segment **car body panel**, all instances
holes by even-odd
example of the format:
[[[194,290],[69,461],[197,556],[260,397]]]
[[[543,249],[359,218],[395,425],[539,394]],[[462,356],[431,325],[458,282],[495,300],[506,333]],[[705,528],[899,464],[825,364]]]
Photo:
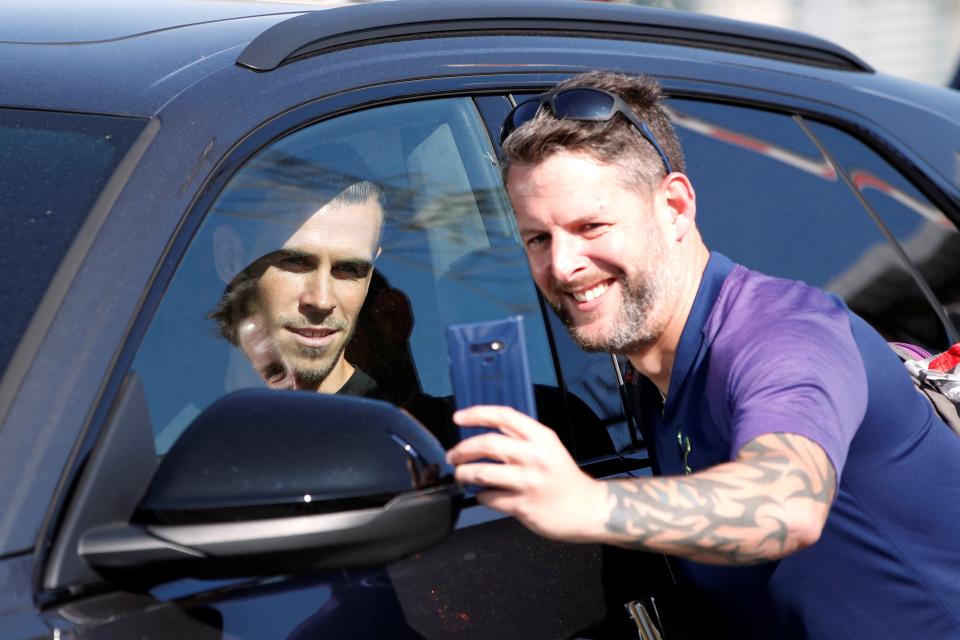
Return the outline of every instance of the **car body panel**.
[[[661,79],[668,94],[805,114],[855,133],[916,181],[954,223],[960,222],[960,94],[873,73],[819,68],[782,60],[669,44],[589,37],[514,35],[462,35],[436,40],[385,41],[301,58],[263,74],[235,64],[247,44],[271,26],[303,9],[277,3],[197,3],[190,18],[175,12],[184,3],[165,3],[127,24],[100,22],[93,15],[57,32],[46,32],[28,12],[0,28],[0,73],[9,82],[2,106],[135,116],[149,119],[149,133],[116,180],[108,202],[77,244],[74,261],[63,274],[34,328],[34,343],[14,376],[4,377],[0,406],[0,487],[9,515],[0,519],[0,629],[16,638],[40,637],[48,626],[122,638],[152,616],[170,634],[203,633],[211,610],[232,630],[255,623],[243,611],[253,598],[261,606],[278,606],[284,592],[303,592],[285,620],[262,628],[263,637],[322,621],[316,617],[337,586],[330,576],[253,582],[185,583],[155,598],[112,593],[77,600],[69,588],[46,591],[41,586],[47,548],[56,541],[59,521],[122,386],[128,365],[193,232],[229,176],[260,148],[293,129],[327,117],[373,105],[451,95],[477,96],[492,139],[508,93],[538,92],[572,73],[598,68],[647,73]],[[551,568],[557,589],[517,597],[562,597],[572,571],[591,577],[603,563],[595,548],[558,550],[480,506],[467,510],[458,536],[426,555],[391,569],[395,588],[407,579],[410,591],[396,590],[405,611],[420,610],[420,625],[452,625],[446,632],[455,632],[465,599],[456,580],[434,594],[423,579],[448,564],[477,584],[505,574],[516,561],[507,554],[492,563],[479,562],[463,539],[491,529],[547,564],[555,554],[570,559],[570,565]],[[385,598],[380,576],[357,575],[348,583],[362,595],[354,602],[374,607]],[[608,605],[596,591],[580,594],[592,613]],[[552,602],[527,621],[561,615],[562,607]],[[477,614],[482,619],[495,615],[497,601],[486,601]],[[51,67],[60,70],[58,83],[39,83]],[[38,602],[46,608],[42,618],[31,612]],[[174,29],[181,19],[193,24]],[[929,126],[914,125],[920,116]]]
[[[235,1],[195,2],[180,0],[160,0],[131,11],[129,5],[117,0],[100,0],[79,5],[49,0],[28,3],[5,2],[1,5],[4,17],[0,30],[0,41],[7,43],[30,44],[94,44],[112,40],[128,39],[152,32],[167,31],[198,24],[243,19],[247,17],[277,14],[283,19],[295,12],[351,4],[348,0],[332,0],[315,4],[298,4],[294,2],[239,2]],[[56,20],[50,19],[51,12],[56,12]]]
[[[28,639],[49,637],[49,629],[36,614],[32,585],[33,559],[29,554],[0,558],[0,627],[8,637]]]
[[[232,65],[245,41],[286,16],[264,16],[221,22],[208,23],[87,44],[40,44],[0,43],[0,73],[16,86],[32,86],[32,91],[5,96],[4,104],[14,107],[139,116],[153,116],[176,95],[215,70]],[[36,83],[50,67],[63,69],[62,81],[55,83]],[[156,50],[169,50],[172,54],[158,55]],[[67,96],[74,96],[68,102],[63,99]]]

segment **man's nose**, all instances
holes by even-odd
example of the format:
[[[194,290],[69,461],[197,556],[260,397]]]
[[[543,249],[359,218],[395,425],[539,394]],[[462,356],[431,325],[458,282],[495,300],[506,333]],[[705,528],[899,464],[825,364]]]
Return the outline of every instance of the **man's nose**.
[[[583,241],[575,235],[558,233],[551,240],[551,267],[553,278],[559,282],[567,282],[575,278],[579,272],[587,265],[588,261],[583,252]]]
[[[333,284],[331,274],[318,270],[308,275],[304,280],[300,298],[300,311],[305,314],[316,313],[329,313],[337,306],[333,292]]]

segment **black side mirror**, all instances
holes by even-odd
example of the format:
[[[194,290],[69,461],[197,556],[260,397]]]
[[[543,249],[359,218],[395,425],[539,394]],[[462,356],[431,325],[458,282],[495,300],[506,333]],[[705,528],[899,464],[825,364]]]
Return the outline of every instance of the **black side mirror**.
[[[176,576],[222,577],[236,575],[258,575],[387,563],[429,546],[447,536],[455,520],[459,496],[443,447],[420,423],[388,403],[353,397],[282,391],[246,390],[226,396],[200,414],[166,455],[130,523],[100,527],[82,535],[78,552],[91,567],[114,580],[157,581]]]

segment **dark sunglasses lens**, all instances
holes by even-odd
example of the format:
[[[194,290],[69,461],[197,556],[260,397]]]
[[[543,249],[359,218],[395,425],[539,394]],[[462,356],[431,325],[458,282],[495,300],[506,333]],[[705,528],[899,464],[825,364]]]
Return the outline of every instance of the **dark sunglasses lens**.
[[[609,118],[614,107],[614,100],[612,96],[590,89],[572,89],[558,93],[555,97],[551,106],[558,117],[585,120],[605,120]]]
[[[517,106],[504,124],[501,139],[505,139],[514,130],[533,118],[536,114],[541,104],[538,99],[532,99]]]

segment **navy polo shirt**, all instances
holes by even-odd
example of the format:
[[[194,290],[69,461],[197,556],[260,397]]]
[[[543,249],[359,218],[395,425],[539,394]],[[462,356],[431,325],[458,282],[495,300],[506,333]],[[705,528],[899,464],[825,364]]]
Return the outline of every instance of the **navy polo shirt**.
[[[821,445],[833,464],[839,480],[838,492],[819,542],[779,561],[744,567],[725,567],[680,560],[682,575],[717,605],[715,612],[738,638],[872,638],[885,637],[960,638],[960,442],[914,388],[901,363],[883,339],[838,298],[799,282],[769,277],[737,265],[721,254],[712,253],[679,343],[665,404],[653,384],[637,375],[633,394],[658,475],[681,475],[733,460],[742,446],[763,433],[798,433]]]

